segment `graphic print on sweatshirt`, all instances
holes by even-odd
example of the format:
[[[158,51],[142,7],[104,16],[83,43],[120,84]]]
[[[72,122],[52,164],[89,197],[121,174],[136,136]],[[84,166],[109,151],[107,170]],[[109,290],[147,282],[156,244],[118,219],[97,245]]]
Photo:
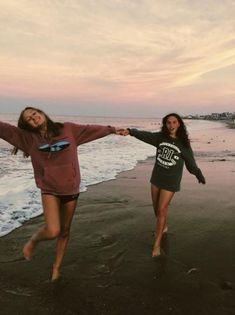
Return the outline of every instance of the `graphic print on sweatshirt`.
[[[167,169],[176,165],[179,160],[179,155],[181,154],[181,150],[175,145],[167,142],[164,142],[160,143],[158,148],[157,151],[157,157],[158,165]]]
[[[38,147],[38,150],[42,152],[58,152],[63,150],[67,148],[70,144],[70,142],[66,140],[62,139],[64,140],[60,140],[52,144],[50,143],[46,143]]]

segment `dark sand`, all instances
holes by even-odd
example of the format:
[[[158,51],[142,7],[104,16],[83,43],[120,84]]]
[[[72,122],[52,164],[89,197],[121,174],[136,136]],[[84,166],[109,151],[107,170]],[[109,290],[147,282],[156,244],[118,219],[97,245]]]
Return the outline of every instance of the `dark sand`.
[[[62,280],[55,284],[49,283],[50,269],[54,258],[55,242],[44,242],[39,245],[31,262],[23,261],[21,253],[23,245],[37,227],[43,223],[42,217],[31,220],[23,226],[0,240],[0,314],[26,315],[30,314],[55,315],[59,314],[70,315],[77,314],[102,315],[154,314],[161,315],[165,314],[230,315],[235,314],[235,177],[235,164],[228,161],[200,162],[200,166],[206,175],[207,186],[199,185],[194,176],[185,172],[182,183],[182,191],[176,194],[169,211],[169,232],[163,243],[164,254],[159,258],[152,260],[151,255],[155,222],[151,203],[149,179],[153,163],[151,159],[138,165],[134,170],[122,173],[118,179],[90,187],[87,192],[80,195],[78,208],[72,226],[71,238],[64,263]]]

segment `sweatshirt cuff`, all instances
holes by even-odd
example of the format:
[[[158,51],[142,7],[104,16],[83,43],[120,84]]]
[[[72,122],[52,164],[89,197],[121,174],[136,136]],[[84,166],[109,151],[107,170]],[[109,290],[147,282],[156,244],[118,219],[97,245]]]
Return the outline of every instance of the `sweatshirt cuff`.
[[[135,132],[136,129],[127,128],[128,132],[129,130],[129,135],[132,136],[134,136]]]
[[[110,133],[115,133],[116,135],[116,128],[112,126],[108,126]]]
[[[205,178],[202,173],[200,169],[198,169],[198,171],[196,175],[197,178],[199,183],[201,183],[205,184],[206,182]]]

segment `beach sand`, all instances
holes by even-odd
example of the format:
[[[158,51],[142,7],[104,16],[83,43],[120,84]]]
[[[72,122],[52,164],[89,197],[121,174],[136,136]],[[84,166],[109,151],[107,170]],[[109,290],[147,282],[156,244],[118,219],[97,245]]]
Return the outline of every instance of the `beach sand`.
[[[55,241],[44,242],[39,245],[31,262],[27,262],[22,259],[21,251],[24,243],[43,222],[43,216],[31,220],[10,234],[0,239],[0,314],[34,315],[61,314],[68,315],[79,314],[94,315],[159,314],[191,314],[230,315],[235,314],[235,252],[234,248],[235,238],[235,198],[234,194],[235,180],[235,162],[225,161],[200,161],[199,165],[205,174],[207,181],[207,185],[199,185],[195,177],[185,171],[183,177],[181,191],[175,195],[169,210],[169,233],[164,239],[162,248],[164,252],[159,259],[151,259],[151,252],[154,239],[155,220],[151,204],[149,180],[154,160],[150,159],[141,163],[133,170],[121,173],[117,179],[89,187],[88,191],[80,195],[78,208],[74,218],[69,245],[64,262],[62,279],[56,283],[50,283],[49,278],[55,251]]]

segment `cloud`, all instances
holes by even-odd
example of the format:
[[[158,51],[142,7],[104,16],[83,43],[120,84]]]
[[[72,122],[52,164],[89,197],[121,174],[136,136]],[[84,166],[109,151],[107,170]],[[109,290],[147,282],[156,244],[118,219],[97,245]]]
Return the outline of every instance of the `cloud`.
[[[2,27],[0,31],[1,45],[0,58],[1,68],[0,95],[27,95],[36,97],[62,98],[79,98],[85,101],[96,98],[100,101],[114,103],[140,100],[145,103],[167,99],[167,95],[175,95],[175,103],[179,103],[182,94],[189,90],[195,91],[203,97],[202,103],[207,102],[212,103],[215,99],[215,95],[226,95],[231,94],[231,77],[227,70],[235,63],[234,28],[235,2],[227,0],[190,1],[182,0],[173,1],[167,0],[112,0],[65,0],[53,0],[23,1],[10,0],[0,4]],[[218,85],[210,84],[218,78],[218,72],[223,79],[223,90],[218,91]],[[205,86],[210,86],[211,91],[205,94],[203,91]]]

